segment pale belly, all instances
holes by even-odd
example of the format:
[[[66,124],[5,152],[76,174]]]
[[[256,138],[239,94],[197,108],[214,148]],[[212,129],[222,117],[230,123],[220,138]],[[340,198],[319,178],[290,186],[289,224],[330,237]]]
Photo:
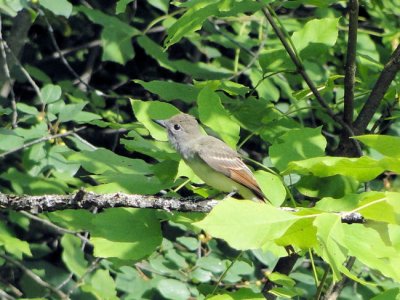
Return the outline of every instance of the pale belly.
[[[251,190],[236,182],[223,174],[216,171],[210,167],[204,162],[199,158],[189,161],[185,160],[186,164],[194,171],[194,173],[208,185],[220,191],[229,193],[232,192],[237,192],[246,199],[253,200],[251,199],[256,199],[255,195],[251,191]]]

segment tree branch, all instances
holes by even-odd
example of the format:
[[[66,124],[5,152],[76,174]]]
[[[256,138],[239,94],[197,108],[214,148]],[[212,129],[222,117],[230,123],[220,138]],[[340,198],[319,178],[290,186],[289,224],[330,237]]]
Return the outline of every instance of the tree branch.
[[[9,195],[0,193],[0,208],[6,208],[21,211],[48,212],[69,209],[89,209],[93,208],[102,209],[116,207],[148,208],[151,209],[162,209],[168,211],[191,212],[198,212],[209,213],[220,201],[211,199],[206,199],[194,200],[193,197],[183,198],[170,198],[158,196],[119,193],[107,194],[98,194],[81,190],[75,194],[65,195],[43,195],[39,196],[21,195]],[[364,219],[361,214],[357,213],[341,212],[334,212],[340,216],[343,223],[363,223]],[[297,212],[298,209],[288,207],[281,207],[282,211]]]
[[[329,289],[323,298],[325,300],[336,300],[339,296],[342,290],[349,279],[347,276],[343,276],[341,280],[331,285]],[[346,264],[346,268],[350,271],[351,269],[354,264],[356,259],[354,256],[350,256]]]
[[[64,133],[61,133],[53,135],[45,136],[41,138],[34,140],[23,145],[2,153],[0,155],[0,159],[3,158],[8,155],[29,147],[36,144],[47,141],[53,139],[64,137],[70,135],[72,135],[86,128],[87,127],[81,127],[76,129],[68,131]]]
[[[295,253],[291,253],[291,254],[285,257],[281,257],[274,268],[273,271],[281,274],[288,275],[292,270],[299,257],[299,255]],[[262,289],[262,293],[266,300],[273,300],[277,298],[278,297],[269,291],[278,286],[275,283],[271,281],[267,278],[267,280]]]
[[[290,57],[292,61],[296,67],[298,72],[303,78],[318,102],[329,116],[338,124],[344,129],[349,136],[354,136],[353,129],[341,118],[337,116],[328,104],[322,97],[320,93],[315,85],[308,75],[303,64],[293,48],[286,39],[285,35],[275,21],[272,15],[273,9],[268,5],[261,10],[268,21]],[[351,141],[357,150],[360,156],[362,155],[361,147],[358,141],[352,138]]]
[[[3,62],[3,67],[4,75],[8,81],[10,94],[11,94],[11,98],[12,118],[12,128],[16,128],[17,126],[17,121],[18,115],[16,103],[16,99],[13,87],[13,82],[11,78],[10,71],[8,66],[8,62],[5,49],[2,33],[2,19],[0,14],[0,45],[1,59]]]
[[[40,278],[40,277],[17,260],[5,254],[0,254],[0,258],[1,257],[12,264],[16,266],[20,269],[29,277],[34,281],[41,286],[42,286],[50,291],[54,294],[58,296],[58,298],[63,299],[69,299],[69,297],[61,291],[56,288]]]
[[[43,195],[39,196],[19,195],[8,195],[0,193],[0,208],[4,208],[16,210],[41,212],[48,211],[48,212],[69,209],[92,209],[90,208],[102,209],[116,207],[129,207],[138,208],[161,209],[168,211],[191,212],[197,212],[208,213],[220,202],[216,200],[193,200],[193,198],[169,198],[147,195],[131,195],[122,193],[106,194],[98,194],[81,190],[75,194],[67,195]],[[299,256],[292,251],[288,256],[279,259],[274,271],[284,274],[290,273]],[[357,223],[363,223],[364,219],[362,215],[358,213],[340,212],[335,213],[341,217],[341,221],[348,224]],[[277,297],[270,292],[276,285],[268,279],[263,288],[262,292],[266,299],[274,299]],[[295,212],[299,209],[287,207],[280,208],[286,211]]]
[[[354,100],[355,72],[356,74],[356,53],[357,37],[358,23],[359,5],[358,0],[349,0],[349,26],[347,48],[347,52],[345,72],[344,85],[344,121],[351,127],[353,122]]]
[[[391,83],[394,79],[397,73],[400,69],[400,43],[392,54],[388,62],[383,69],[370,94],[367,100],[354,123],[354,129],[356,133],[360,134],[364,133],[369,123],[379,106],[383,98]]]

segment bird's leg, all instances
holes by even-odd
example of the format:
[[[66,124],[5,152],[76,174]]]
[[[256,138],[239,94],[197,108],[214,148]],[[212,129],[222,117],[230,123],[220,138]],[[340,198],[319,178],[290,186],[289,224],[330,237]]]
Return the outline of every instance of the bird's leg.
[[[231,192],[224,197],[223,200],[224,200],[233,196],[238,193],[235,191],[233,191]]]
[[[200,196],[187,196],[189,197],[185,197],[184,200],[195,202],[197,202],[207,200],[207,199]]]

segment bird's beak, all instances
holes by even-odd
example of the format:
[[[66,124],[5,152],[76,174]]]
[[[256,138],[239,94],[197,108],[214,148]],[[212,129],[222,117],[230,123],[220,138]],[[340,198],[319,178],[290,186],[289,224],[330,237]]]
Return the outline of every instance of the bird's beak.
[[[153,120],[154,122],[165,128],[166,126],[165,120]]]

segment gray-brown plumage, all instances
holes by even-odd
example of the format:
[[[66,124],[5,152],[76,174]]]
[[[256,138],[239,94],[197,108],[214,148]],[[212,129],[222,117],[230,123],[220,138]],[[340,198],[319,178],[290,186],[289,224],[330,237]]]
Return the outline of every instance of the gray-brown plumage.
[[[185,161],[194,172],[199,177],[207,184],[219,190],[226,192],[237,192],[247,199],[256,199],[265,201],[266,199],[250,169],[242,161],[238,153],[227,145],[222,141],[214,137],[202,133],[196,120],[193,116],[181,113],[167,120],[160,120],[155,121],[167,129],[169,139],[174,148],[180,153]]]

